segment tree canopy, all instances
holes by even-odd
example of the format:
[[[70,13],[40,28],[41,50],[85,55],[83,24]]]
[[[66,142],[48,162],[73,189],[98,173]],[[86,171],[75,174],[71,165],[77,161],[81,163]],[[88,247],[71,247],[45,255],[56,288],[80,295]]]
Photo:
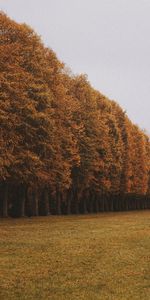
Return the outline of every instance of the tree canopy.
[[[93,88],[85,75],[76,75],[69,73],[63,63],[59,61],[55,53],[50,49],[44,46],[39,36],[28,25],[15,23],[4,13],[0,11],[0,215],[5,216],[9,215],[16,216],[33,215],[55,213],[82,213],[91,212],[150,208],[150,141],[148,135],[137,126],[131,122],[126,114],[116,102],[109,99]]]

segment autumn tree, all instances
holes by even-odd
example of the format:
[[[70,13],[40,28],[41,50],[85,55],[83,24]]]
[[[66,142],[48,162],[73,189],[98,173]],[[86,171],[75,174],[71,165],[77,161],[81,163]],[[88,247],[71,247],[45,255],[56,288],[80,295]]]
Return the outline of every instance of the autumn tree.
[[[0,154],[0,210],[2,216],[14,215],[21,216],[55,213],[59,214],[66,213],[81,213],[146,208],[150,207],[150,143],[148,135],[132,123],[126,114],[116,102],[110,100],[92,87],[86,75],[73,75],[57,57],[53,50],[45,47],[40,38],[30,27],[24,24],[17,24],[1,12],[0,17]]]

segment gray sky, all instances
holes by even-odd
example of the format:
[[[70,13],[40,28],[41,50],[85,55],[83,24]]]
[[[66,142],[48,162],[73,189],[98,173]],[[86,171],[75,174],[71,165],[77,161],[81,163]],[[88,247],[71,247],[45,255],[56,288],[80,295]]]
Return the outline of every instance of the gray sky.
[[[131,120],[142,128],[150,131],[150,0],[0,0],[0,8],[4,11],[12,18],[18,22],[24,22],[30,25],[41,36],[44,43],[55,51],[59,59],[63,61],[72,69],[73,73],[86,73],[90,81],[93,86],[111,99],[116,100],[126,111]]]

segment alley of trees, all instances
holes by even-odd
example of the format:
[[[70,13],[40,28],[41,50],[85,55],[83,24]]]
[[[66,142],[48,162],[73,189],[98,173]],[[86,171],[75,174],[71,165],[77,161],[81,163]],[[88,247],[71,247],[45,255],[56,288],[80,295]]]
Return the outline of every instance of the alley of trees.
[[[110,100],[92,87],[85,75],[74,76],[57,57],[51,49],[45,47],[38,36],[31,28],[24,24],[18,24],[0,11],[0,216],[33,216],[55,214],[88,213],[103,211],[118,211],[150,208],[150,143],[148,135],[131,122],[126,114],[115,101]]]

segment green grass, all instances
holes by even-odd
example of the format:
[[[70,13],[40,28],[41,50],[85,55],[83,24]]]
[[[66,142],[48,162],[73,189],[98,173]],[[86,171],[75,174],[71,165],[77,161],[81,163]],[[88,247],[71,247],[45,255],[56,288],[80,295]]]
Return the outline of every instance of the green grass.
[[[118,213],[99,214],[97,215],[54,217],[56,216],[33,218],[0,220],[0,300],[6,300],[14,299],[23,300],[37,299],[68,300],[95,300],[99,299],[118,300],[150,299],[150,211],[142,211],[140,212]]]

